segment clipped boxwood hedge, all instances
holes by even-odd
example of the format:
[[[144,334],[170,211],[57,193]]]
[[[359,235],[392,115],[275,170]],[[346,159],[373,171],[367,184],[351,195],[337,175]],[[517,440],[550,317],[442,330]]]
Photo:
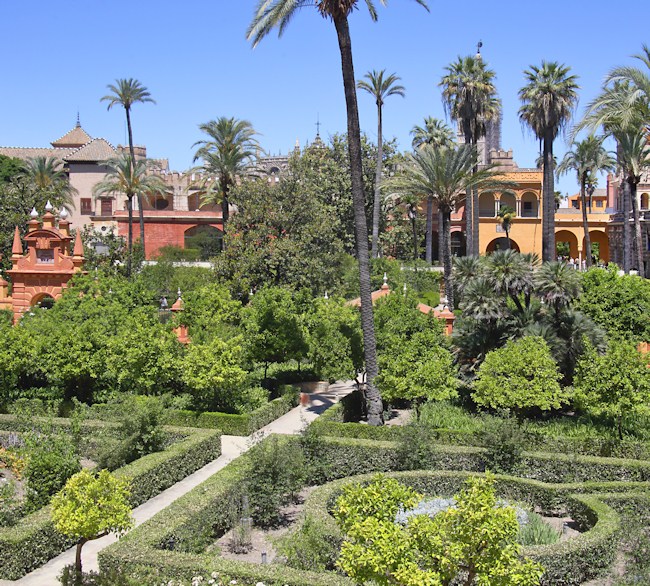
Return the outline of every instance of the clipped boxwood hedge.
[[[165,427],[166,431],[185,436],[183,440],[173,444],[163,451],[147,455],[115,471],[116,475],[131,479],[131,503],[133,507],[138,506],[221,455],[221,433],[215,430],[211,430]],[[56,531],[50,519],[50,507],[47,506],[23,518],[14,526],[0,529],[0,578],[15,580],[43,564],[76,542],[63,536]],[[97,428],[106,424],[93,422],[92,428]]]
[[[199,412],[188,410],[165,409],[164,414],[164,422],[168,425],[199,428],[218,429],[224,434],[229,435],[248,436],[278,418],[285,414],[298,404],[299,390],[295,387],[287,385],[281,388],[281,396],[246,414],[232,414],[217,412]],[[113,408],[108,405],[96,404],[91,407],[92,413],[102,419],[110,420],[113,415]]]

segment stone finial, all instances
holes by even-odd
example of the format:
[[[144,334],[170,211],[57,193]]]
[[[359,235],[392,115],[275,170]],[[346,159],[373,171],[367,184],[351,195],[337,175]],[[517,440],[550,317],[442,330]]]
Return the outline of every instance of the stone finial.
[[[30,216],[33,220],[38,218],[38,214],[39,215],[35,207],[33,207],[30,213]]]
[[[13,242],[12,249],[12,255],[23,255],[23,248],[20,233],[18,228],[16,225],[15,229]]]
[[[81,234],[79,230],[77,230],[75,240],[73,251],[73,256],[78,259],[83,259],[84,253],[83,245],[81,237]]]
[[[387,290],[389,289],[388,282],[387,283],[388,279],[387,274],[385,271],[383,278],[383,283],[381,287],[381,290]]]
[[[48,200],[45,207],[45,211],[48,212],[52,212],[54,208],[50,201],[51,200]]]
[[[69,214],[66,208],[64,207],[62,207],[59,213],[59,216],[61,220],[65,220],[67,219]]]

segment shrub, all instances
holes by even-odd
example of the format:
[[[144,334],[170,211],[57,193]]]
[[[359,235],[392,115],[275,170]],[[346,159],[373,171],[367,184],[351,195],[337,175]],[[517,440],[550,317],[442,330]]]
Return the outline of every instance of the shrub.
[[[21,515],[21,508],[18,502],[15,485],[11,480],[7,482],[0,482],[0,527],[4,527],[14,525]]]
[[[510,418],[503,420],[497,420],[498,424],[487,428],[481,435],[482,444],[486,448],[485,457],[485,467],[493,472],[507,474],[514,474],[518,469],[522,459],[524,440],[524,435],[520,427],[515,420]]]
[[[250,461],[247,477],[247,490],[249,497],[252,516],[255,522],[259,525],[265,527],[277,524],[281,519],[280,508],[296,496],[304,481],[305,469],[304,455],[299,445],[293,442],[286,444],[274,436],[267,441],[253,447],[250,452]]]
[[[472,394],[472,398],[478,405],[494,408],[512,409],[519,412],[532,408],[538,408],[544,411],[558,408],[569,399],[559,386],[561,375],[546,343],[543,338],[536,336],[527,336],[515,341],[510,341],[503,347],[488,353],[479,369]]]
[[[334,570],[336,560],[339,554],[340,540],[333,538],[331,534],[323,528],[322,524],[308,515],[298,530],[293,532],[277,544],[277,550],[286,560],[286,564],[293,568],[318,572]]]

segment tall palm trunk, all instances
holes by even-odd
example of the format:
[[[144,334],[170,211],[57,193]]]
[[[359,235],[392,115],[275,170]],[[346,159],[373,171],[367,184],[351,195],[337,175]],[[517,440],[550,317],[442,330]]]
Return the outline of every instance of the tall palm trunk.
[[[432,253],[432,248],[433,240],[432,236],[433,220],[433,203],[434,199],[433,196],[428,196],[427,200],[426,215],[426,223],[425,246],[425,259],[427,264],[431,265],[433,260]]]
[[[592,252],[589,229],[586,201],[586,173],[583,173],[581,177],[580,185],[581,193],[580,191],[583,224],[585,248],[584,251],[587,269],[592,266]]]
[[[383,406],[381,396],[373,381],[378,373],[373,312],[371,293],[368,241],[363,185],[360,129],[350,35],[347,17],[343,15],[336,15],[333,19],[337,34],[341,57],[342,71],[347,113],[348,145],[350,161],[355,230],[360,280],[361,320],[364,344],[364,352],[367,381],[366,397],[367,401],[368,423],[375,426],[383,424]]]
[[[441,264],[442,262],[442,258],[444,243],[444,237],[442,228],[443,224],[443,214],[438,203],[437,219],[438,233],[438,259]]]
[[[130,115],[130,108],[125,108],[126,113],[130,158],[131,156],[132,174],[135,167],[135,156]],[[142,194],[138,192],[137,197],[139,213],[140,237],[142,247],[144,252],[145,235],[143,203]],[[130,226],[132,223],[132,219],[129,220]]]
[[[472,241],[472,256],[480,256],[479,232],[480,220],[480,209],[478,188],[473,187],[471,196],[472,202],[472,216],[473,220]],[[476,149],[477,143],[475,136],[472,141],[472,144]],[[473,167],[472,172],[474,175],[478,170],[478,165]]]
[[[630,198],[632,206],[632,210],[634,229],[634,246],[636,257],[637,269],[640,276],[645,276],[644,265],[644,258],[643,239],[640,218],[639,203],[637,193],[637,182],[635,176],[630,183]]]
[[[411,221],[412,226],[413,246],[413,250],[414,266],[416,273],[417,271],[418,249],[417,238],[416,219],[415,214]]]
[[[623,192],[622,197],[623,247],[623,269],[626,274],[630,272],[632,253],[632,248],[631,233],[629,221],[630,209],[630,185],[625,178],[622,183]]]
[[[465,202],[466,235],[466,256],[473,256],[478,252],[474,250],[474,239],[475,221],[473,189],[468,189],[466,193]],[[471,145],[473,144],[471,131],[469,123],[464,122],[463,127],[465,144]]]
[[[543,141],[543,219],[542,242],[542,259],[545,263],[556,259],[555,237],[555,205],[554,182],[553,155],[553,137],[551,129],[547,129]]]
[[[451,237],[451,210],[447,208],[441,211],[442,223],[440,230],[442,234],[442,246],[441,255],[443,266],[443,274],[448,307],[453,311],[454,307],[454,293],[452,277]]]
[[[372,245],[371,249],[373,258],[379,258],[379,249],[378,240],[379,236],[380,198],[380,193],[382,173],[383,163],[383,149],[382,126],[382,107],[380,102],[377,103],[378,113],[378,126],[377,153],[375,183],[375,188],[373,209],[372,230]]]
[[[127,259],[127,277],[131,277],[132,267],[132,260],[133,238],[133,194],[127,194],[128,227]]]

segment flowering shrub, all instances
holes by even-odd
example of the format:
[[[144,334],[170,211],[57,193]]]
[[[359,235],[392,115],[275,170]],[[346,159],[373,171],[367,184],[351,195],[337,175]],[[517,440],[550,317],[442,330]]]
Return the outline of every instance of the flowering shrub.
[[[190,582],[171,580],[170,581],[161,583],[160,586],[202,586],[206,585],[213,586],[266,586],[263,582],[259,581],[255,582],[256,583],[250,582],[239,581],[223,574],[221,574],[215,571],[211,573],[209,577],[200,576],[194,576]]]

